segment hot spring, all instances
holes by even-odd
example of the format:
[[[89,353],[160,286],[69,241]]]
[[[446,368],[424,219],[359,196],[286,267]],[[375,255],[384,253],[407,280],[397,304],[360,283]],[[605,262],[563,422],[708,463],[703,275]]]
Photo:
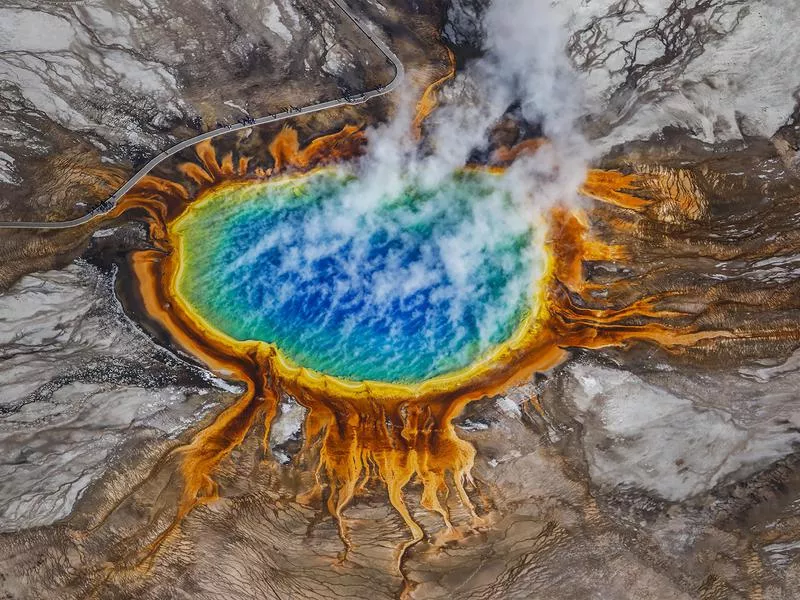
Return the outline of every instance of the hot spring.
[[[469,367],[487,359],[515,334],[539,307],[538,287],[546,266],[542,230],[531,217],[532,206],[520,201],[502,187],[502,176],[483,172],[460,172],[431,186],[409,181],[396,192],[370,196],[356,178],[333,171],[319,171],[297,177],[222,186],[205,194],[170,227],[180,257],[173,288],[187,310],[204,325],[236,341],[255,341],[273,345],[284,359],[300,367],[345,380],[413,384]]]

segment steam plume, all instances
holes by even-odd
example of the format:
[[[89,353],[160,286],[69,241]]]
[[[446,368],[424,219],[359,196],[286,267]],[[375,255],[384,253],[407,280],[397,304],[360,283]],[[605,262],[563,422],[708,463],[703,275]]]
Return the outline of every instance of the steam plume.
[[[591,150],[576,126],[582,100],[577,79],[566,53],[568,14],[550,0],[494,0],[485,12],[480,28],[483,56],[470,62],[444,90],[444,103],[430,117],[426,129],[428,140],[423,154],[417,139],[410,135],[414,100],[409,93],[401,97],[400,107],[392,122],[369,131],[369,150],[361,165],[359,182],[354,188],[351,203],[354,209],[369,207],[383,196],[395,193],[410,180],[432,187],[466,165],[472,155],[486,149],[489,130],[513,107],[524,120],[539,127],[550,142],[534,155],[519,159],[502,178],[502,184],[523,205],[538,213],[540,208],[556,201],[570,201],[584,178]]]
[[[367,153],[355,167],[356,175],[336,200],[327,202],[322,212],[306,219],[302,226],[288,223],[265,235],[256,253],[243,253],[241,260],[257,261],[265,252],[296,246],[306,249],[293,259],[287,279],[303,282],[318,276],[321,261],[343,263],[339,271],[356,275],[337,279],[339,291],[348,297],[356,293],[358,303],[371,308],[362,315],[365,325],[389,310],[387,306],[416,304],[420,294],[447,300],[455,330],[464,325],[463,300],[481,296],[474,284],[488,254],[520,231],[532,230],[531,245],[538,247],[542,242],[540,222],[542,209],[558,201],[571,202],[584,179],[589,148],[576,128],[580,99],[577,82],[566,54],[566,16],[547,0],[494,0],[482,19],[482,57],[469,62],[444,91],[444,101],[425,124],[425,143],[421,144],[412,126],[417,91],[406,91],[391,121],[368,131]],[[471,206],[470,213],[454,230],[433,229],[428,245],[412,263],[389,262],[365,274],[372,246],[371,232],[388,229],[393,239],[404,240],[409,227],[419,222],[419,205],[390,222],[377,208],[383,203],[403,195],[410,186],[442,195],[448,182],[476,156],[486,155],[490,130],[512,109],[521,119],[541,129],[548,142],[534,154],[521,156],[504,172],[493,179],[497,194]],[[542,267],[542,253],[532,247],[526,272],[534,276],[525,283],[534,286]],[[501,322],[510,308],[499,303],[498,314],[485,314],[485,323]],[[486,326],[482,337],[489,337],[493,327]],[[320,295],[329,282],[318,282]],[[399,285],[412,279],[420,285]]]

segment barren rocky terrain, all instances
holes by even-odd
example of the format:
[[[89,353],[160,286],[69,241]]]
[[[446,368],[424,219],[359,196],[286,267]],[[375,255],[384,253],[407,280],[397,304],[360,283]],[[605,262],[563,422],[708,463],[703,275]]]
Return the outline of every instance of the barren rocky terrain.
[[[147,319],[131,293],[129,252],[153,244],[146,227],[136,220],[58,232],[0,230],[0,596],[8,598],[417,598],[800,599],[800,304],[798,129],[800,81],[796,7],[790,0],[570,0],[559,3],[566,14],[563,51],[574,66],[579,122],[596,167],[663,175],[664,188],[650,190],[648,208],[634,215],[606,204],[589,211],[599,238],[631,248],[633,260],[587,260],[582,274],[610,294],[623,279],[625,294],[673,292],[671,306],[705,329],[733,331],[733,341],[677,353],[644,342],[600,350],[569,349],[569,359],[503,395],[473,402],[454,422],[458,436],[477,450],[469,493],[480,521],[452,493],[446,500],[456,532],[421,505],[419,481],[408,484],[407,504],[426,537],[410,547],[408,530],[381,485],[368,481],[344,514],[350,547],[343,545],[341,526],[312,492],[319,446],[305,437],[303,405],[285,395],[265,446],[259,428],[221,463],[216,476],[220,498],[195,508],[143,567],[132,553],[167,528],[178,492],[167,465],[177,449],[243,392],[243,385],[204,368]],[[174,142],[223,124],[382,85],[393,74],[383,55],[332,4],[299,0],[216,1],[102,0],[33,3],[22,0],[0,6],[0,220],[60,220],[82,215],[113,192],[137,167]],[[433,2],[368,0],[350,3],[396,52],[409,74],[409,96],[446,70],[448,44],[460,69],[481,52],[483,0]],[[393,113],[397,97],[304,118],[295,123],[303,141],[350,123],[375,124]],[[233,135],[219,146],[247,148],[279,130]],[[466,92],[469,75],[441,92],[446,103]],[[178,159],[159,166],[158,176],[176,176]]]

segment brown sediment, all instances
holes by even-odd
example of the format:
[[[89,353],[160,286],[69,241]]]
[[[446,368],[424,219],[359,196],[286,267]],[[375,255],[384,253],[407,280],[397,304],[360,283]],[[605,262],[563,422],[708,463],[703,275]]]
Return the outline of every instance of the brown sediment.
[[[499,394],[564,361],[570,348],[594,349],[647,341],[671,350],[725,334],[703,331],[680,323],[681,312],[658,307],[668,294],[645,297],[619,307],[608,301],[599,306],[588,296],[582,270],[587,261],[623,261],[629,258],[626,248],[604,244],[591,237],[588,217],[581,210],[556,205],[546,214],[548,267],[539,289],[539,308],[528,317],[515,335],[478,363],[460,371],[412,385],[342,380],[292,364],[274,345],[236,341],[222,334],[192,311],[175,288],[181,261],[181,238],[170,227],[197,200],[224,185],[241,185],[289,169],[304,173],[331,162],[349,159],[359,154],[365,140],[360,128],[350,126],[301,146],[296,131],[285,127],[269,146],[275,165],[247,172],[248,160],[227,154],[219,161],[210,142],[197,149],[200,164],[183,165],[180,170],[199,188],[193,197],[183,185],[153,177],[143,179],[109,218],[135,208],[145,212],[156,249],[136,252],[130,258],[145,312],[170,336],[174,344],[223,377],[245,383],[246,392],[178,450],[182,490],[173,522],[146,550],[149,557],[194,507],[219,496],[213,473],[259,422],[265,423],[264,446],[280,395],[287,393],[308,409],[305,424],[306,445],[320,439],[316,485],[304,497],[308,500],[327,494],[327,510],[339,520],[340,534],[346,549],[350,546],[344,511],[369,478],[379,479],[386,487],[391,502],[411,531],[410,545],[423,537],[423,530],[409,512],[402,493],[415,478],[421,486],[421,506],[439,515],[450,533],[457,534],[445,500],[453,490],[477,527],[481,522],[468,494],[476,449],[458,437],[452,422],[470,401]],[[631,193],[641,186],[641,177],[617,172],[591,171],[582,192],[626,209],[640,210],[648,204]]]
[[[643,187],[643,178],[636,174],[625,174],[619,171],[609,171],[594,169],[589,171],[585,182],[581,187],[580,192],[584,195],[594,199],[628,209],[637,210],[642,210],[648,206],[650,202],[633,193]]]
[[[490,162],[496,165],[506,165],[511,163],[521,156],[530,154],[534,154],[541,148],[550,142],[546,138],[541,137],[524,140],[513,146],[501,146],[493,151]]]
[[[636,165],[632,173],[628,174],[613,170],[590,170],[580,192],[584,195],[600,201],[640,212],[647,211],[654,220],[670,223],[697,221],[707,217],[709,204],[708,199],[698,180],[698,176],[693,170],[682,168],[672,168],[656,165]]]
[[[691,169],[671,168],[655,165],[636,165],[630,174],[615,170],[590,169],[579,191],[584,196],[622,208],[640,212],[648,211],[657,220],[665,222],[698,221],[708,215],[708,200],[698,181],[697,175]],[[534,154],[551,142],[546,138],[535,138],[522,141],[513,146],[500,146],[493,151],[489,163],[501,169],[522,156]]]
[[[299,170],[306,170],[314,166],[318,166],[344,159],[357,155],[366,140],[361,128],[351,125],[346,125],[343,129],[337,132],[319,137],[313,140],[306,146],[301,149],[299,142],[297,131],[291,127],[285,126],[269,145],[269,149],[274,161],[274,171],[279,172],[290,166]]]
[[[708,216],[709,203],[706,195],[699,184],[696,173],[690,169],[678,168],[671,169],[659,166],[653,167],[641,167],[636,170],[643,176],[645,189],[656,202],[655,216],[659,220],[667,222],[690,221],[700,220]]]
[[[438,92],[444,84],[455,76],[455,57],[452,51],[448,48],[449,69],[443,76],[433,82],[425,88],[420,99],[417,103],[415,110],[415,115],[412,124],[412,132],[419,138],[422,134],[422,125],[439,104]]]

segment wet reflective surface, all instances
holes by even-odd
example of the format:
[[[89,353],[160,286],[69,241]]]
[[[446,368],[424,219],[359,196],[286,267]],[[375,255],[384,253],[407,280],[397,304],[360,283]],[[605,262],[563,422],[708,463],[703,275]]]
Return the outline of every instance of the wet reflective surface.
[[[180,239],[181,264],[176,289],[207,323],[237,340],[258,340],[273,344],[298,365],[338,377],[359,381],[417,382],[466,366],[509,337],[538,300],[534,291],[544,270],[544,255],[519,208],[493,181],[498,176],[463,174],[432,189],[406,188],[398,197],[378,199],[378,206],[358,208],[359,188],[332,174],[318,174],[301,179],[213,191],[172,227]]]

